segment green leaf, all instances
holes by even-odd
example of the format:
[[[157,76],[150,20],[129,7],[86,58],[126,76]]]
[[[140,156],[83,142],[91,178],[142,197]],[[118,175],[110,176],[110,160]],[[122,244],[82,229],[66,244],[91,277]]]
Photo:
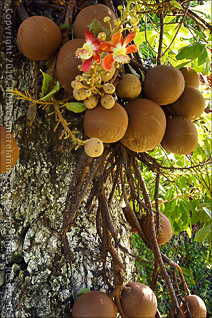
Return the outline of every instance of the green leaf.
[[[181,266],[181,269],[184,275],[188,276],[193,278],[193,274],[192,271],[186,268]]]
[[[104,32],[106,35],[107,36],[109,35],[110,31],[103,26],[97,18],[94,18],[90,25],[88,25],[88,27],[89,31],[95,35],[96,38],[100,32]]]
[[[67,24],[63,24],[58,27],[62,30],[63,29],[69,28],[71,27]]]
[[[170,23],[174,18],[175,20],[175,17],[174,16],[170,16],[166,15],[164,19],[164,29],[166,25]]]
[[[208,54],[207,51],[206,47],[203,47],[201,55],[198,57],[198,61],[197,64],[198,66],[202,65],[206,62]]]
[[[175,0],[171,1],[170,0],[170,4],[175,7],[179,9],[179,10],[183,10],[183,7]]]
[[[195,235],[195,239],[193,239],[197,242],[201,242],[205,240],[207,236],[211,235],[210,234],[212,229],[212,225],[210,224],[198,230]]]
[[[48,101],[50,98],[51,100],[51,98],[60,88],[60,84],[58,80],[56,84],[54,87],[47,95],[40,99],[42,101]]]
[[[211,220],[212,218],[212,211],[208,209],[205,207],[203,207],[203,209],[207,215],[208,215]]]
[[[134,39],[134,41],[136,45],[140,45],[144,42],[146,42],[146,38],[147,38],[147,41],[151,44],[149,45],[153,45],[155,39],[158,35],[158,33],[154,30],[147,30],[146,32],[146,36],[145,35],[145,31],[140,32],[139,31],[136,35]]]
[[[42,89],[41,96],[43,97],[45,92],[48,90],[49,83],[53,80],[51,76],[49,74],[45,73],[41,70],[40,70],[43,76],[43,81],[41,91]]]
[[[129,68],[131,73],[137,77],[139,80],[140,78],[140,74],[137,73],[134,68],[130,65],[128,65]]]
[[[79,292],[79,294],[77,296],[79,297],[86,293],[92,291],[90,289],[86,288],[82,288]]]
[[[75,113],[79,113],[83,112],[86,108],[86,107],[83,103],[77,102],[71,102],[69,103],[68,103],[65,105],[67,109]]]
[[[176,59],[179,60],[181,60],[185,58],[188,59],[193,60],[199,57],[204,51],[206,47],[207,46],[203,43],[199,42],[195,42],[187,46],[180,49],[178,54],[176,55]]]

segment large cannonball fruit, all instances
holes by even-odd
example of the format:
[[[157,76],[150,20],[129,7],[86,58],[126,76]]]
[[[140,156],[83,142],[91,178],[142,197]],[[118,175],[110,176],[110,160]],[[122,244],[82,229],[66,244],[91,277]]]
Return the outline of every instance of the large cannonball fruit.
[[[125,290],[122,291],[121,298],[121,304],[123,308],[124,314],[128,317],[132,318],[136,317],[141,318],[154,318],[157,310],[157,300],[155,295],[151,289],[147,286],[141,283],[133,282],[126,285],[128,287],[130,287],[129,291]]]
[[[54,56],[55,53],[61,44],[62,36],[61,32],[58,26],[50,19],[46,17],[42,16],[32,16],[23,21],[20,26],[18,30],[17,39],[18,46],[23,55],[32,60],[47,60]]]
[[[0,174],[1,174],[8,171],[12,168],[13,168],[17,161],[20,153],[16,141],[13,136],[5,127],[1,126],[0,127]]]
[[[155,219],[155,227],[158,244],[158,245],[162,245],[166,243],[171,239],[172,235],[172,229],[171,224],[169,220],[164,214],[160,213],[159,214],[159,230],[157,235],[157,227],[156,216]],[[150,221],[150,217],[152,216],[144,215],[139,223],[146,237],[150,243],[152,243],[151,232],[150,225],[151,227]]]
[[[125,74],[121,79],[120,78],[116,87],[116,92],[117,94],[120,98],[129,100],[137,98],[141,92],[141,83],[137,76],[136,76],[132,74]]]
[[[199,297],[195,295],[189,295],[185,297],[185,299],[188,303],[188,306],[193,318],[206,318],[207,314],[207,311],[206,306],[203,300]],[[184,317],[190,317],[187,311],[187,307],[185,303],[181,303],[180,308],[182,312]]]
[[[58,56],[56,66],[56,75],[58,80],[65,90],[72,92],[73,90],[71,86],[71,82],[75,79],[76,76],[81,74],[81,73],[78,68],[79,64],[81,64],[81,60],[77,59],[75,56],[75,52],[78,48],[82,47],[84,43],[84,39],[74,39],[65,43],[60,50]]]
[[[197,88],[198,88],[199,84],[199,76],[197,72],[191,67],[185,66],[184,68],[183,66],[180,70],[183,75],[185,80],[189,85],[194,87]]]
[[[165,134],[161,143],[162,147],[167,151],[171,153],[182,155],[188,154],[194,150],[197,147],[198,143],[198,135],[197,130],[195,126],[189,119],[182,117],[172,117],[174,118],[169,118],[167,121],[167,126]]]
[[[180,97],[184,90],[185,85],[185,81],[183,76],[181,72],[177,68],[167,65],[158,65],[147,72],[143,85],[143,92],[145,97],[152,100],[158,104],[162,106],[163,105],[167,105],[173,103]]]
[[[108,7],[102,4],[98,4],[96,5],[88,6],[84,8],[80,11],[76,17],[74,25],[74,32],[75,38],[85,38],[85,35],[86,29],[92,22],[95,18],[101,23],[103,27],[109,30],[109,26],[107,23],[103,22],[104,17],[109,16],[112,26],[114,25],[113,23],[116,18],[115,15],[112,10]],[[101,31],[103,30],[99,30],[99,32]]]
[[[91,138],[94,137],[98,138],[104,143],[112,143],[117,141],[121,139],[124,135],[126,131],[128,124],[128,117],[126,112],[124,108],[116,102],[112,109],[107,109],[103,108],[100,104],[95,108],[86,110],[84,118],[84,129],[87,136]]]
[[[174,103],[169,105],[176,115],[188,118],[189,120],[193,121],[199,117],[203,112],[205,108],[205,100],[203,96],[198,89],[189,85],[186,85],[183,93],[178,100]]]
[[[105,293],[96,291],[91,291],[84,294],[77,299],[73,306],[72,313],[73,318],[116,318],[117,312],[117,308],[115,304]]]
[[[137,99],[129,102],[125,107],[129,118],[129,122],[127,130],[124,136],[121,140],[121,143],[131,150],[137,152],[144,152],[150,150],[159,145],[164,135],[166,127],[166,118],[164,113],[161,107],[154,102],[150,100],[146,99]]]

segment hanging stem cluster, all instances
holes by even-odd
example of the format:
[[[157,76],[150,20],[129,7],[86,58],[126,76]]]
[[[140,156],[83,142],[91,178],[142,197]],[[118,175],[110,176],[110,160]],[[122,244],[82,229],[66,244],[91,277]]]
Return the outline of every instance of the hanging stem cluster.
[[[134,227],[148,248],[153,252],[155,261],[152,279],[151,288],[155,291],[159,267],[168,288],[173,307],[170,318],[180,314],[179,300],[184,299],[180,292],[179,281],[183,287],[184,293],[190,294],[187,286],[180,266],[171,260],[160,251],[157,240],[157,229],[159,225],[153,216],[159,214],[159,209],[157,203],[154,211],[153,206],[148,193],[147,187],[141,172],[138,159],[134,154],[119,143],[111,145],[107,145],[102,156],[96,159],[90,158],[84,153],[78,163],[75,174],[73,175],[66,198],[65,208],[63,212],[63,224],[60,232],[61,238],[64,244],[68,260],[72,262],[71,250],[66,235],[73,225],[75,219],[78,214],[83,200],[88,214],[90,212],[95,199],[97,201],[96,222],[97,233],[101,242],[100,247],[103,270],[103,278],[110,291],[110,298],[114,297],[122,317],[125,318],[120,299],[122,290],[127,288],[124,284],[124,266],[118,251],[118,249],[135,257],[137,256],[130,254],[128,250],[121,245],[119,234],[120,230],[114,224],[111,207],[112,201],[115,195],[115,189],[119,192],[127,207]],[[139,216],[141,216],[144,212],[150,216],[151,222],[151,236],[153,239],[150,243],[144,234],[141,228],[136,214],[132,207],[135,202],[140,207]],[[150,167],[153,173],[157,169],[155,185],[155,195],[156,203],[158,197],[159,179],[160,174],[162,174],[160,166],[153,157]],[[106,260],[109,255],[112,259],[114,274],[114,281],[111,283],[106,273]],[[106,190],[106,186],[109,180],[112,185],[110,191]],[[145,159],[139,156],[140,164],[146,164]],[[151,156],[147,159],[151,160]]]

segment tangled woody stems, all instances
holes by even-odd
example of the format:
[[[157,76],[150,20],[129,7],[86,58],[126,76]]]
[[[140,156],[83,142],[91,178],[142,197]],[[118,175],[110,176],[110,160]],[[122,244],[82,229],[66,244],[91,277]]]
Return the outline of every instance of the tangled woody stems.
[[[102,41],[101,39],[107,37],[103,32],[99,33],[98,37],[95,38],[94,34],[90,32],[86,28],[85,38],[85,42],[82,48],[76,49],[76,57],[83,60],[81,67],[83,72],[86,73],[90,71],[93,61],[94,61],[102,66],[104,70],[109,71],[111,70],[115,62],[122,64],[127,63],[131,60],[128,54],[132,53],[137,52],[137,48],[136,44],[127,45],[135,38],[136,32],[131,32],[127,35],[125,39],[123,39],[123,35],[119,32],[115,33],[112,37],[112,41]],[[109,53],[103,59],[101,64],[101,56],[103,52]]]

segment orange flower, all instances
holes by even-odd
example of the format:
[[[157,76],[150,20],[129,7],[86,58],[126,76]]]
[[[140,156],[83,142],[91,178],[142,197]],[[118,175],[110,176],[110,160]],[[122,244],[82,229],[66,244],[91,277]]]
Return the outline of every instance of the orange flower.
[[[110,54],[106,55],[102,62],[102,66],[105,70],[110,71],[115,61],[122,64],[127,63],[130,61],[130,57],[126,54],[132,53],[137,51],[137,47],[136,44],[128,45],[134,38],[136,34],[136,32],[132,32],[128,34],[124,41],[122,34],[119,32],[113,35],[112,39],[112,43],[108,41],[102,42],[99,47],[99,50],[103,52],[110,52]]]

